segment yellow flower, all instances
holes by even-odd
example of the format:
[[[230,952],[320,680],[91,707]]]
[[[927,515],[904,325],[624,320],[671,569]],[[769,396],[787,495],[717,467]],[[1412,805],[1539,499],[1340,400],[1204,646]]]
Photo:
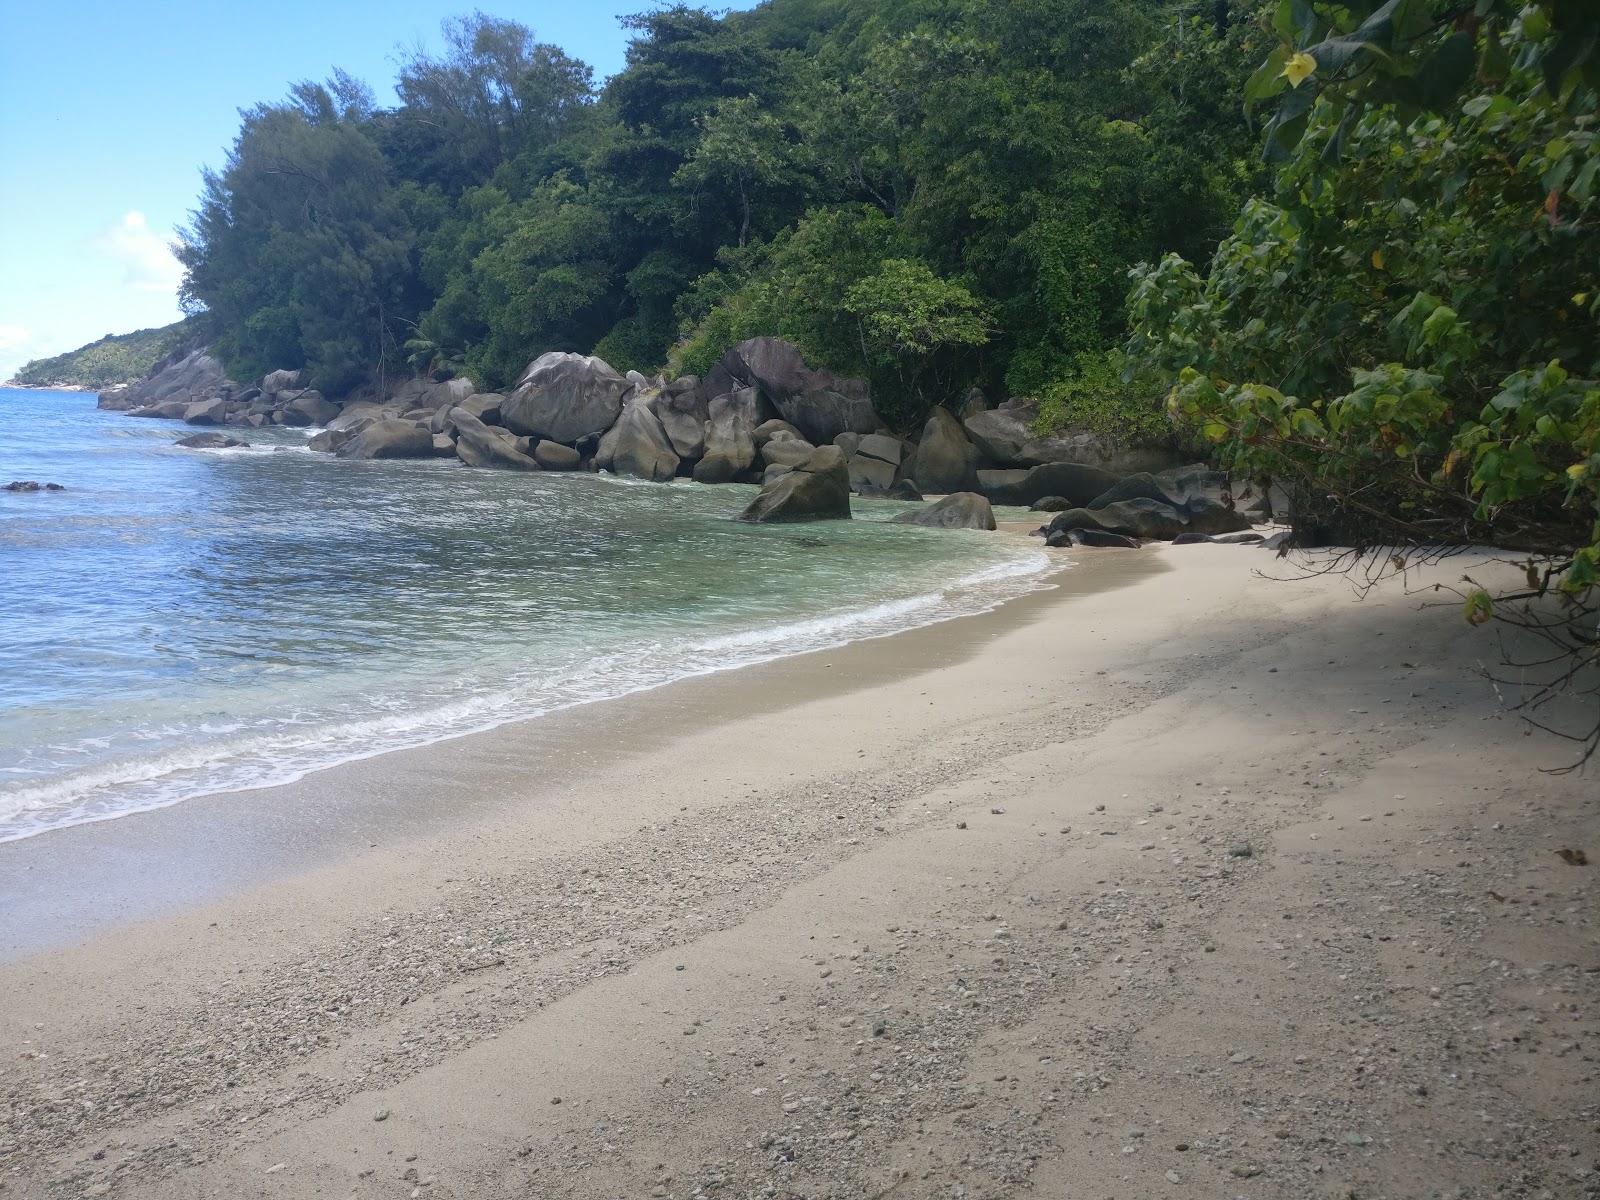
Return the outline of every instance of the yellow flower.
[[[1385,270],[1385,258],[1382,249],[1375,249],[1371,255],[1371,261],[1374,268],[1380,271]]]
[[[1298,52],[1288,59],[1282,73],[1289,81],[1292,87],[1297,87],[1317,70],[1317,63],[1314,57],[1304,52]]]
[[[1585,473],[1588,465],[1584,463],[1578,463],[1567,468],[1567,473],[1572,479],[1577,480],[1582,478]]]

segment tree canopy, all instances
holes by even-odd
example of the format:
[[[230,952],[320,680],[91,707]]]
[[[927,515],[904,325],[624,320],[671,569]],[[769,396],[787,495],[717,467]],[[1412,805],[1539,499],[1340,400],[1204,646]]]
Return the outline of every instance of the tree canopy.
[[[597,89],[590,70],[515,22],[479,14],[445,22],[443,52],[403,51],[392,109],[348,76],[294,86],[288,99],[249,110],[223,169],[210,174],[183,246],[187,302],[215,325],[218,351],[238,374],[301,366],[330,394],[407,370],[468,373],[483,387],[505,386],[533,356],[554,348],[600,353],[620,368],[703,363],[750,333],[783,332],[817,364],[871,377],[887,410],[912,418],[978,384],[997,392],[1041,392],[1094,366],[1123,338],[1126,269],[1171,248],[1196,257],[1227,231],[1230,216],[1260,173],[1238,94],[1249,71],[1248,22],[1229,18],[1230,7],[1156,0],[771,0],[748,12],[720,15],[678,4],[630,17],[626,68]]]

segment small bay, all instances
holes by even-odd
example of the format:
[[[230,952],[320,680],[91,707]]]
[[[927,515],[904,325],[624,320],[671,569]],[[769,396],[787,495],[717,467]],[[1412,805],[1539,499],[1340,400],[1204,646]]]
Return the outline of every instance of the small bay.
[[[645,484],[601,475],[521,474],[467,469],[453,460],[348,462],[307,450],[308,429],[245,430],[248,448],[197,452],[173,445],[188,427],[97,410],[94,395],[0,389],[8,436],[0,455],[0,477],[62,483],[65,491],[0,494],[0,842],[193,798],[287,782],[311,770],[708,673],[974,613],[1039,586],[1049,562],[1040,550],[1007,535],[883,524],[904,505],[856,499],[854,522],[752,527],[731,520],[758,490],[748,485]]]

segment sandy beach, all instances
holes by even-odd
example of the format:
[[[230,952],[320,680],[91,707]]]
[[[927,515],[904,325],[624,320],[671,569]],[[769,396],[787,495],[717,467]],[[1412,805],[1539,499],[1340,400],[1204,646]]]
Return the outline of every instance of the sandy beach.
[[[1594,886],[1600,827],[1594,774],[1550,775],[1572,748],[1524,728],[1478,671],[1497,657],[1491,636],[1394,585],[1358,602],[1345,579],[1270,580],[1287,566],[1247,546],[1082,551],[1053,587],[986,615],[715,676],[322,772],[272,791],[221,796],[0,846],[1,1196],[236,1197],[1005,1197],[1574,1197],[1600,1195],[1600,913]]]

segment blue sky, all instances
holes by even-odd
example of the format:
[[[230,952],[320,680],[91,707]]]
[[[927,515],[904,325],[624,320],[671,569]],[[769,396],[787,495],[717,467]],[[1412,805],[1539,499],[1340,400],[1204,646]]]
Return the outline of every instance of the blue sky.
[[[175,292],[180,272],[166,247],[196,201],[202,165],[219,166],[237,130],[239,109],[283,98],[296,80],[325,78],[338,66],[371,84],[383,103],[391,102],[396,49],[420,41],[434,52],[441,48],[440,20],[477,9],[514,20],[594,66],[600,78],[621,68],[627,37],[616,18],[655,6],[648,0],[449,2],[442,0],[272,0],[268,4],[185,0],[149,3],[6,0],[0,44],[0,381],[30,358],[67,351],[104,335],[169,323],[178,317]]]

